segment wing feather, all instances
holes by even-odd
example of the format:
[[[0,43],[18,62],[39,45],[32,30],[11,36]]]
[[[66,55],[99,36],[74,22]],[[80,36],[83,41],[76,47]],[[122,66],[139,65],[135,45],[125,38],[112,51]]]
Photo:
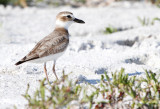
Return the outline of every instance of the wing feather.
[[[54,31],[54,32],[44,38],[38,42],[34,48],[22,59],[21,60],[21,61],[25,61],[23,62],[39,58],[53,54],[57,54],[56,53],[64,51],[67,48],[69,40],[68,36],[69,34],[64,34],[63,30],[62,32],[60,32]],[[68,31],[66,32],[68,33]]]

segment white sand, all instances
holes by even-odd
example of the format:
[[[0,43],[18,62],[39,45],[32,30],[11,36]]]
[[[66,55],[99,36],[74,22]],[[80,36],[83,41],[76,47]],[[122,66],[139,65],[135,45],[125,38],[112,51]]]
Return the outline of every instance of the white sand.
[[[66,7],[48,9],[28,8],[24,9],[8,7],[6,8],[0,6],[0,58],[1,61],[0,66],[0,105],[1,109],[9,107],[9,108],[13,108],[13,105],[17,105],[18,109],[22,109],[27,102],[21,95],[24,94],[28,83],[32,84],[31,85],[30,93],[36,90],[39,82],[37,82],[45,77],[43,70],[43,64],[36,64],[26,63],[19,66],[15,66],[14,63],[18,61],[30,51],[38,41],[51,32],[54,28],[55,21],[55,17],[58,12],[66,10],[73,12],[76,17],[82,19],[87,23],[84,25],[74,24],[70,27],[69,31],[71,35],[70,40],[70,44],[65,54],[57,60],[56,69],[58,77],[62,77],[62,70],[65,70],[66,74],[72,71],[73,73],[68,77],[74,80],[78,78],[89,82],[92,84],[96,84],[96,81],[100,79],[100,75],[105,71],[109,72],[117,70],[121,68],[125,68],[127,73],[134,75],[138,72],[144,72],[144,69],[150,69],[159,73],[160,61],[160,22],[155,22],[155,25],[146,26],[142,26],[137,19],[138,16],[143,17],[149,18],[160,17],[160,9],[157,8],[148,4],[136,4],[132,5],[125,2],[126,3],[119,4],[104,8],[77,8],[77,9]],[[103,30],[110,25],[119,28],[127,28],[134,27],[128,30],[114,33],[109,35],[103,34]],[[52,62],[48,62],[47,66],[50,80],[53,81],[55,78],[52,72]],[[133,46],[128,46],[125,44],[131,44],[131,41],[134,42]]]

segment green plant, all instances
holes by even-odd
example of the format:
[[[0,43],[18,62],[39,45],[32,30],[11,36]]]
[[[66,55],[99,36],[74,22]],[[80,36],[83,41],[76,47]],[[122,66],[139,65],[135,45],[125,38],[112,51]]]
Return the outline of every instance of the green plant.
[[[104,33],[107,34],[111,34],[116,32],[123,31],[130,29],[134,28],[133,27],[123,28],[116,28],[110,25],[107,27],[106,26]]]
[[[101,79],[100,88],[102,89],[97,89],[101,94],[102,95],[104,100],[99,102],[98,103],[96,106],[98,109],[101,105],[101,107],[108,107],[108,108],[110,107],[115,108],[116,103],[117,104],[124,99],[126,95],[128,95],[134,98],[136,98],[136,90],[134,90],[132,86],[133,86],[135,81],[135,77],[131,78],[129,78],[128,74],[126,74],[124,73],[124,69],[122,68],[120,72],[118,72],[112,73],[112,81],[109,77],[105,72],[105,75],[102,75]]]
[[[142,26],[154,25],[155,23],[155,21],[160,21],[160,18],[158,18],[156,17],[151,20],[148,18],[143,17],[143,18],[138,17],[138,21],[140,22]]]
[[[0,4],[4,5],[5,6],[10,3],[8,2],[11,0],[0,0]]]
[[[149,18],[145,18],[145,17],[142,18],[138,17],[138,19],[142,26],[146,26],[150,25],[150,21]]]
[[[160,23],[160,18],[156,17],[157,18],[153,18],[151,24],[154,25],[155,23],[155,21],[159,21]]]
[[[76,84],[76,82],[72,83],[72,81],[68,81],[68,76],[64,75],[63,75],[62,79],[58,81],[59,80],[54,81],[53,84],[47,85],[45,85],[45,83],[46,79],[40,82],[40,88],[34,93],[34,97],[32,97],[28,94],[29,86],[28,84],[28,87],[26,91],[25,95],[23,95],[27,100],[29,104],[28,103],[28,107],[32,108],[33,109],[46,109],[51,108],[55,109],[62,108],[70,108],[71,105],[69,104],[73,101],[78,101],[79,99],[80,93],[82,88],[81,87],[81,86]]]
[[[136,76],[130,77],[126,74],[124,73],[124,69],[121,69],[121,71],[117,73],[112,74],[112,80],[110,80],[110,79],[106,73],[105,72],[105,76],[102,76],[100,85],[101,89],[97,89],[101,94],[105,100],[107,102],[102,101],[98,103],[97,103],[96,107],[99,108],[100,106],[102,107],[110,107],[115,108],[115,106],[119,105],[119,107],[123,105],[119,104],[120,101],[124,105],[126,101],[124,99],[125,97],[130,96],[131,98],[131,100],[127,100],[127,102],[130,102],[130,105],[125,105],[125,107],[130,108],[141,108],[146,107],[150,109],[151,108],[160,108],[160,82],[157,81],[160,79],[155,73],[146,70],[146,78],[136,78]],[[146,87],[140,87],[144,84],[146,84]],[[106,79],[107,81],[104,80]],[[103,106],[102,105],[103,103]]]
[[[85,4],[86,2],[86,0],[71,0],[77,3],[79,2]]]
[[[106,28],[104,32],[106,34],[110,34],[118,31],[117,30],[117,29],[113,27],[111,25],[107,27]]]
[[[57,80],[52,83],[54,84],[50,84],[46,85],[44,84],[46,80],[44,78],[44,80],[40,82],[40,88],[35,92],[33,98],[32,96],[28,94],[29,86],[28,84],[28,87],[24,96],[28,101],[28,107],[30,108],[37,109],[41,108],[42,109],[55,108],[53,109],[63,108],[72,109],[72,104],[70,104],[74,101],[75,101],[79,102],[75,105],[83,109],[86,105],[90,109],[94,107],[96,109],[109,108],[116,108],[117,106],[120,108],[145,108],[149,109],[152,108],[156,109],[160,108],[160,76],[155,73],[146,70],[144,75],[143,78],[134,76],[129,77],[129,75],[125,74],[125,70],[122,68],[119,72],[111,73],[111,79],[105,72],[101,77],[101,81],[96,86],[89,84],[84,87],[76,82],[72,82],[72,80],[68,80],[68,76],[67,75],[63,75],[62,79],[58,81]],[[125,100],[128,96],[130,99]],[[99,101],[98,98],[102,98]]]

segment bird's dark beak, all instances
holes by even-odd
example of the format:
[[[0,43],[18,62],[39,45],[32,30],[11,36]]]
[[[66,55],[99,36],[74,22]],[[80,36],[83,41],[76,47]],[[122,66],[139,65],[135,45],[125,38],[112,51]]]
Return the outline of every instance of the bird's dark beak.
[[[84,23],[82,24],[86,23],[82,20],[75,18],[73,21],[77,23]]]

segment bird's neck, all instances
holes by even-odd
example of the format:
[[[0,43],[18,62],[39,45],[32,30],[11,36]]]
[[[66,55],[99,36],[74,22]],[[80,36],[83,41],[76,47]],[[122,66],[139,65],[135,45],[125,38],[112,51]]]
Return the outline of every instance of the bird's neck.
[[[60,31],[58,32],[64,33],[68,35],[69,35],[69,33],[67,29],[61,27],[57,27],[53,30],[56,31]]]
[[[69,26],[73,23],[69,21],[67,22],[65,22],[58,20],[56,22],[56,28],[63,28],[67,30],[68,30]]]
[[[54,30],[57,30],[69,32],[67,31],[69,30],[63,27],[56,26]]]

